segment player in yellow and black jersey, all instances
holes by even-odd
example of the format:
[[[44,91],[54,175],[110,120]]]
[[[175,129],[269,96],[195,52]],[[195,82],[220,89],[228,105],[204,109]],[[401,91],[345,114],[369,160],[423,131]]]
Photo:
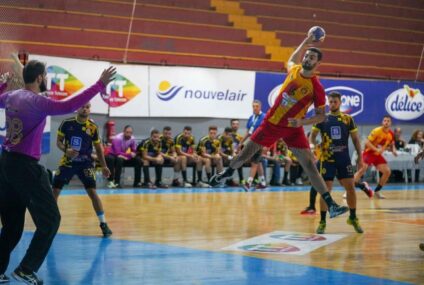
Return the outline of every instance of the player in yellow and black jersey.
[[[173,166],[174,170],[174,175],[172,183],[172,186],[177,187],[182,186],[178,179],[180,175],[181,169],[181,161],[176,152],[174,139],[172,137],[172,130],[170,126],[165,126],[160,137],[161,145],[161,151],[164,158],[164,165],[169,165]]]
[[[164,158],[162,153],[162,149],[159,130],[153,129],[150,134],[150,138],[145,140],[137,147],[137,151],[141,156],[143,160],[143,168],[144,180],[143,187],[151,189],[155,189],[156,187],[163,188],[168,188],[168,186],[162,183],[162,173],[164,161]],[[155,166],[155,174],[156,180],[154,185],[150,179],[149,166]]]
[[[363,231],[356,216],[356,198],[355,187],[353,178],[354,174],[349,153],[348,145],[349,137],[351,137],[357,153],[361,153],[361,146],[357,128],[352,117],[344,113],[340,112],[341,98],[341,93],[333,92],[328,95],[329,99],[330,112],[326,117],[325,121],[313,126],[310,137],[310,142],[315,145],[318,133],[320,133],[322,141],[320,158],[317,164],[319,170],[326,183],[328,190],[331,191],[334,179],[336,176],[340,183],[347,191],[347,201],[350,211],[350,215],[347,221],[348,224],[353,226],[356,232],[363,233]],[[317,234],[324,234],[326,226],[326,218],[327,206],[321,198],[320,208],[321,210],[321,220],[317,229]],[[357,164],[362,166],[362,160],[360,157]]]
[[[231,134],[233,141],[233,149],[235,154],[239,153],[241,149],[241,145],[240,144],[242,143],[243,137],[238,131],[240,126],[240,123],[238,119],[231,119],[230,123],[231,129],[232,130]],[[244,184],[245,183],[243,173],[243,168],[241,167],[242,168],[237,169],[239,178],[239,182],[240,184]]]
[[[99,138],[98,127],[93,121],[89,119],[91,104],[89,103],[78,109],[76,117],[67,119],[62,122],[58,130],[57,141],[58,148],[64,152],[58,168],[53,179],[53,194],[57,200],[64,185],[68,184],[73,176],[76,174],[83,184],[91,200],[96,213],[100,222],[100,226],[104,236],[110,236],[112,232],[107,225],[101,200],[96,191],[96,186],[94,162],[92,157],[93,145],[94,145],[98,159],[102,168],[103,176],[110,177],[110,172],[106,164],[102,146]]]
[[[203,162],[207,176],[208,182],[212,175],[212,166],[215,166],[218,173],[220,173],[223,169],[223,163],[222,158],[220,154],[221,146],[220,140],[217,137],[217,126],[209,126],[208,131],[208,135],[201,138],[197,146],[196,150],[198,154],[201,158]],[[202,172],[198,170],[198,184],[207,183],[202,182],[201,176]]]
[[[183,187],[193,187],[187,180],[187,165],[191,164],[195,165],[197,171],[202,171],[202,161],[201,159],[194,150],[195,148],[195,139],[192,134],[192,130],[191,126],[185,126],[183,132],[175,137],[175,148],[178,156],[181,161],[181,167],[183,179]]]

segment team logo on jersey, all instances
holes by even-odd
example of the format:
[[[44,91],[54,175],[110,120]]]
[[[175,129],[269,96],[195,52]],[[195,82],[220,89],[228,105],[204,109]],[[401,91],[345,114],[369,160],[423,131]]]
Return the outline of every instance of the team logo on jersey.
[[[161,100],[164,101],[168,101],[174,98],[183,87],[184,86],[172,86],[170,82],[168,81],[161,81],[159,85],[158,90],[156,93],[157,97]]]
[[[333,139],[341,139],[341,130],[340,126],[331,126],[330,131],[332,140]]]
[[[409,87],[408,85],[404,85],[404,87],[400,89],[393,91],[387,98],[385,104],[386,109],[389,114],[394,118],[401,120],[412,120],[417,118],[421,116],[424,112],[424,97],[420,90]]]
[[[80,151],[81,149],[82,143],[82,139],[83,138],[79,137],[72,136],[70,142],[71,148],[77,151]]]
[[[82,88],[85,85],[80,81],[73,75],[69,72],[63,68],[59,66],[52,65],[47,67],[47,84],[46,88],[47,88],[46,94],[51,98],[57,100],[62,100],[70,96]]]
[[[101,93],[102,99],[111,107],[119,107],[125,104],[134,98],[141,93],[141,90],[132,82],[121,74],[117,74],[115,77],[115,80],[108,84],[105,92]]]

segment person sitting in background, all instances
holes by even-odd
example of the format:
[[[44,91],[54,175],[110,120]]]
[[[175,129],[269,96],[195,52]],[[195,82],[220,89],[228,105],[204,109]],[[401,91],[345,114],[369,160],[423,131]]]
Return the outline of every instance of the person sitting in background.
[[[181,186],[181,185],[178,179],[180,175],[181,169],[181,162],[176,152],[175,147],[175,143],[172,137],[172,128],[166,125],[163,129],[162,135],[160,136],[161,146],[161,152],[164,159],[164,166],[173,166],[174,170],[174,175],[172,183],[172,187],[177,187]]]
[[[219,153],[221,147],[220,142],[217,138],[217,126],[209,126],[208,135],[201,138],[197,146],[196,150],[202,161],[203,166],[204,164],[208,181],[212,176],[212,166],[216,166],[218,173],[223,170],[223,163],[222,158]],[[198,187],[208,187],[210,186],[202,181],[202,174],[201,169],[198,173]]]
[[[196,153],[194,153],[195,139],[192,134],[192,130],[191,126],[185,126],[182,133],[176,136],[175,141],[175,148],[178,156],[181,162],[181,167],[183,179],[183,187],[193,187],[187,180],[187,173],[186,169],[188,164],[195,164],[196,170],[201,172],[202,168],[202,161]]]
[[[161,146],[160,133],[158,129],[153,129],[150,134],[150,138],[145,140],[144,142],[137,147],[138,153],[142,158],[143,162],[143,166],[144,182],[142,186],[146,188],[153,189],[157,187],[162,188],[168,188],[168,186],[162,183],[162,173],[164,161],[164,158],[161,151]],[[154,166],[156,179],[155,184],[152,183],[150,179],[149,166]]]
[[[122,168],[129,166],[134,167],[134,178],[133,187],[141,187],[141,171],[142,161],[140,157],[136,155],[136,144],[135,140],[133,136],[133,128],[129,125],[124,127],[123,133],[116,135],[112,141],[112,144],[110,152],[106,157],[106,161],[107,165],[111,172],[109,179],[108,188],[122,188],[120,183]]]
[[[409,139],[409,144],[415,144],[419,146],[420,151],[424,149],[424,134],[422,130],[416,129],[413,133],[410,140]],[[421,169],[416,169],[415,172],[415,182],[419,182],[420,170]],[[408,173],[410,174],[410,172],[408,169]],[[412,181],[412,178],[411,179]]]
[[[405,149],[406,143],[406,142],[402,137],[402,132],[400,127],[398,127],[394,129],[394,140],[396,149],[399,150]]]
[[[279,139],[270,149],[270,157],[265,157],[269,160],[274,161],[273,173],[271,178],[270,185],[272,186],[291,185],[291,184],[288,180],[288,175],[290,168],[292,164],[292,159],[288,155],[288,150],[287,146],[283,140]],[[282,164],[284,167],[283,179],[280,185],[281,175],[281,168]]]
[[[241,143],[243,139],[243,136],[239,133],[238,132],[240,125],[240,123],[238,119],[231,119],[230,123],[231,129],[231,135],[233,143],[233,150],[235,155],[238,154],[241,149]],[[243,168],[239,168],[238,170],[237,168],[239,179],[239,184],[243,184],[245,183],[243,173]]]
[[[232,134],[232,128],[230,127],[226,127],[224,131],[218,138],[220,142],[220,149],[219,153],[222,158],[224,166],[228,166],[230,161],[231,161],[235,154],[233,146],[234,144]],[[236,187],[239,185],[231,178],[226,181],[226,185],[232,187]]]

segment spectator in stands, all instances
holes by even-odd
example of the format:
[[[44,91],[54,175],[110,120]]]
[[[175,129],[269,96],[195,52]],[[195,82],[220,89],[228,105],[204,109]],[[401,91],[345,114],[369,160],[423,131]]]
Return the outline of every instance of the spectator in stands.
[[[409,141],[409,144],[415,144],[419,145],[420,149],[423,149],[424,147],[424,134],[422,130],[418,129],[414,131]]]
[[[212,166],[215,166],[219,174],[223,169],[223,161],[220,152],[221,146],[220,141],[217,137],[217,126],[209,126],[208,131],[208,135],[201,138],[197,146],[197,153],[201,158],[205,167],[205,169],[208,181],[212,176]],[[204,187],[206,183],[203,182],[201,178],[201,170],[198,174],[198,183],[200,187]]]
[[[280,138],[270,149],[271,155],[274,159],[274,164],[272,177],[269,185],[277,186],[281,185],[281,184],[286,185],[292,185],[288,180],[288,176],[292,163],[292,159],[288,155],[288,149],[283,139]],[[284,166],[283,180],[280,184],[281,174],[281,166]]]
[[[424,150],[424,134],[422,130],[416,129],[413,133],[410,140],[409,139],[409,144],[415,144],[419,146],[420,151]],[[419,180],[420,173],[420,169],[416,169],[415,172],[415,182],[418,182]],[[409,175],[411,171],[408,171],[408,175]],[[412,180],[413,179],[410,177],[408,177],[412,179],[409,180]]]
[[[406,143],[404,139],[402,137],[402,131],[400,127],[398,127],[394,129],[394,134],[395,146],[397,150],[401,150],[405,149]]]
[[[243,136],[239,133],[238,132],[240,125],[240,123],[238,119],[231,119],[230,123],[232,132],[231,133],[232,138],[233,142],[233,146],[234,154],[238,154],[241,149],[241,144],[239,143],[243,140]],[[239,182],[240,184],[244,184],[245,183],[243,175],[243,170],[241,166],[238,170],[237,168],[239,178]]]
[[[133,128],[129,125],[124,127],[123,133],[116,135],[112,141],[112,144],[110,152],[106,157],[107,165],[111,172],[109,179],[108,188],[122,188],[120,183],[122,168],[129,166],[134,167],[134,178],[133,187],[141,187],[141,171],[142,161],[140,157],[136,155],[136,144],[135,140],[133,136]]]
[[[187,180],[187,165],[194,164],[198,172],[202,170],[202,161],[198,155],[194,151],[195,143],[195,139],[192,134],[192,130],[191,126],[185,126],[183,132],[176,136],[175,141],[175,146],[177,154],[181,162],[181,167],[183,179],[183,187],[193,187]]]
[[[235,154],[235,152],[233,146],[234,144],[232,134],[233,131],[231,127],[226,127],[224,131],[218,138],[219,139],[221,148],[219,153],[222,158],[224,166],[228,166],[230,161],[231,161]],[[234,187],[238,186],[238,184],[234,182],[235,181],[231,178],[227,180],[226,185],[231,186],[229,187]]]
[[[172,129],[168,126],[164,126],[162,134],[160,138],[161,144],[161,152],[164,159],[164,166],[173,166],[174,170],[174,174],[172,184],[173,187],[177,187],[181,186],[181,185],[178,179],[180,175],[181,171],[181,162],[176,152],[175,147],[175,143],[172,137]]]
[[[258,100],[254,100],[252,104],[253,114],[249,118],[247,124],[247,131],[240,144],[241,145],[248,139],[259,126],[262,122],[265,116],[265,115],[261,110],[261,102]],[[250,174],[248,180],[243,184],[243,188],[247,191],[251,188],[256,173],[258,173],[259,183],[255,188],[262,189],[266,187],[266,183],[262,163],[258,163],[254,161],[261,161],[261,159],[254,158],[256,159],[252,159],[251,164]]]

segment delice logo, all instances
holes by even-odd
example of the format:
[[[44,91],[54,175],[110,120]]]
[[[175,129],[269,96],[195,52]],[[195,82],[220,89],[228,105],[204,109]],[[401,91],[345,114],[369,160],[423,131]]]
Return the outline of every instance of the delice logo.
[[[394,118],[401,120],[412,120],[417,118],[421,116],[424,112],[424,97],[419,89],[410,88],[408,85],[404,85],[404,87],[395,91],[390,94],[386,100],[385,104],[387,112]]]
[[[174,98],[180,93],[184,95],[183,99],[194,100],[206,100],[229,101],[243,101],[247,93],[241,90],[235,92],[229,89],[223,90],[204,90],[198,89],[184,88],[184,86],[174,86],[168,81],[160,81],[156,94],[159,99],[163,101],[169,101]]]
[[[46,92],[49,97],[56,100],[62,100],[70,96],[74,93],[81,89],[84,85],[73,75],[66,70],[61,67],[52,65],[54,66],[48,66],[47,71],[47,87],[46,85],[47,90]]]
[[[101,93],[102,99],[111,107],[118,107],[124,105],[138,95],[141,91],[135,84],[123,76],[119,74],[115,75],[115,80],[108,84],[105,93]]]
[[[172,86],[170,82],[168,81],[162,81],[159,85],[158,91],[156,93],[157,97],[161,100],[164,101],[168,101],[174,98],[183,87],[184,86]]]
[[[255,244],[240,246],[241,250],[257,252],[266,253],[283,253],[296,252],[301,250],[297,247],[289,244],[283,243],[269,243],[265,244]]]

